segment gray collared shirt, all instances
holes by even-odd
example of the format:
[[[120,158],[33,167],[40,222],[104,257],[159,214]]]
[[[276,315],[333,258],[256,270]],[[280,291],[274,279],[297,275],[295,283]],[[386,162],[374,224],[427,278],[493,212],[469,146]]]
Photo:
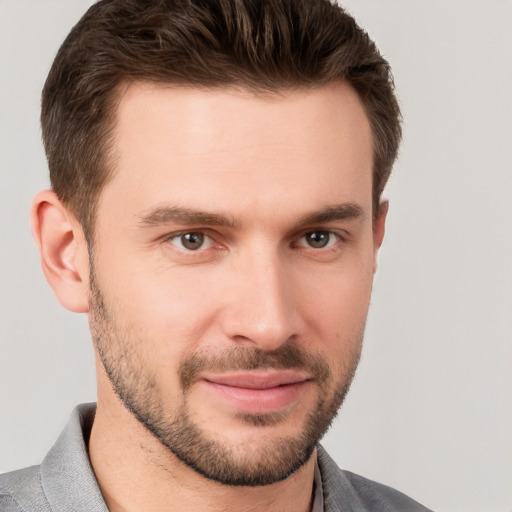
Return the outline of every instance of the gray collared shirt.
[[[86,404],[77,407],[56,443],[40,465],[0,475],[0,512],[108,512],[107,508],[90,464],[87,448],[88,441],[95,413],[95,404]],[[319,444],[317,451],[317,463],[315,468],[314,493],[312,512],[428,512],[430,511],[396,490],[345,471],[340,470]]]
[[[322,480],[320,470],[318,465],[318,461],[316,459],[315,463],[314,482],[313,492],[314,492],[313,504],[311,512],[324,512],[324,500],[323,493]]]

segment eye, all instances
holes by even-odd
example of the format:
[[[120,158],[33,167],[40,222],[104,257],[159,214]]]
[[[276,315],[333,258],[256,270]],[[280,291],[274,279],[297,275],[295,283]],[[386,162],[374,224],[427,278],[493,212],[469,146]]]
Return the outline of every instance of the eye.
[[[340,240],[340,236],[330,231],[319,230],[317,231],[312,231],[304,234],[300,239],[298,245],[310,247],[316,249],[321,249],[332,246]]]
[[[202,232],[194,232],[192,231],[190,232],[177,233],[168,239],[171,244],[181,249],[189,251],[195,251],[202,250],[210,248],[213,244],[213,240]]]

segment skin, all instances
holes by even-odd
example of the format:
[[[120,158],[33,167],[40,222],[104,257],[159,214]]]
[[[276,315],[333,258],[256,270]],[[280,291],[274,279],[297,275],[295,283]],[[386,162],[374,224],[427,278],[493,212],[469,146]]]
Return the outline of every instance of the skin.
[[[119,355],[124,342],[128,370],[151,380],[151,396],[167,419],[184,408],[205,436],[232,450],[240,460],[253,461],[281,439],[297,439],[320,398],[333,399],[336,388],[348,386],[358,361],[376,264],[376,254],[383,240],[387,203],[382,203],[377,219],[372,221],[372,139],[367,117],[355,92],[346,83],[262,97],[235,89],[202,90],[138,83],[129,85],[118,107],[115,135],[115,173],[100,195],[94,239],[94,284],[100,291],[111,322],[106,326],[90,306],[91,279],[87,246],[80,224],[50,190],[41,193],[35,198],[32,214],[34,234],[40,248],[44,272],[63,306],[73,311],[88,313],[97,353],[98,407],[89,445],[91,462],[110,511],[171,511],[178,502],[181,510],[251,510],[306,511],[310,508],[315,452],[297,472],[285,479],[267,486],[235,487],[207,479],[179,460],[129,412],[113,389],[98,350],[102,338],[112,360]],[[291,343],[328,364],[330,379],[321,386],[307,371],[299,390],[281,401],[266,401],[270,393],[245,393],[243,402],[226,396],[208,382],[223,372],[200,373],[184,394],[179,377],[180,364],[194,353],[217,359],[235,350],[271,352]],[[241,414],[279,413],[279,420],[263,426],[239,419]],[[206,243],[195,251],[183,248],[181,233],[203,233]],[[310,233],[323,233],[329,240],[325,247],[312,247]],[[257,369],[249,373],[261,380],[276,374],[276,369]]]

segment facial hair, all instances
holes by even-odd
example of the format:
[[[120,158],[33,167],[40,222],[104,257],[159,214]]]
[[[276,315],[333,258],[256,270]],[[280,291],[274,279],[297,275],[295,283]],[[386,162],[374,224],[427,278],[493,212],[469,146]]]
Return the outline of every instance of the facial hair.
[[[90,312],[89,319],[93,341],[113,389],[123,404],[146,429],[165,447],[190,468],[207,478],[230,486],[262,486],[282,481],[302,467],[310,458],[318,442],[331,425],[349,389],[359,360],[363,328],[357,340],[351,340],[350,346],[357,347],[343,362],[342,368],[334,374],[324,355],[307,352],[291,339],[274,350],[266,351],[256,348],[249,349],[238,346],[215,354],[193,352],[180,361],[178,373],[182,401],[173,412],[166,411],[159,398],[163,390],[159,390],[154,371],[149,367],[141,348],[148,345],[148,340],[137,339],[114,315],[98,285],[91,264],[90,283]],[[307,371],[318,388],[316,403],[307,416],[300,434],[295,437],[281,437],[256,447],[236,446],[214,439],[189,415],[188,395],[199,374],[207,370],[216,372],[260,369],[290,369]],[[277,424],[285,419],[286,412],[261,414],[237,414],[236,419],[242,424],[249,424],[262,429]]]

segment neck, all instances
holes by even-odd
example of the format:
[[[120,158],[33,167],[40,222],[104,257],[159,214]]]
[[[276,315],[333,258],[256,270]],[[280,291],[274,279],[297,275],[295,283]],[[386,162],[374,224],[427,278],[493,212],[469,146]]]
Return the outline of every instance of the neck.
[[[89,452],[93,469],[110,512],[130,512],[134,511],[159,512],[176,509],[177,504],[180,511],[228,512],[232,510],[247,512],[266,511],[305,512],[310,511],[316,453],[295,473],[283,481],[271,485],[255,487],[243,487],[229,486],[207,479],[190,468],[170,452],[127,411],[116,396],[110,396],[99,395],[97,411],[89,443]]]

